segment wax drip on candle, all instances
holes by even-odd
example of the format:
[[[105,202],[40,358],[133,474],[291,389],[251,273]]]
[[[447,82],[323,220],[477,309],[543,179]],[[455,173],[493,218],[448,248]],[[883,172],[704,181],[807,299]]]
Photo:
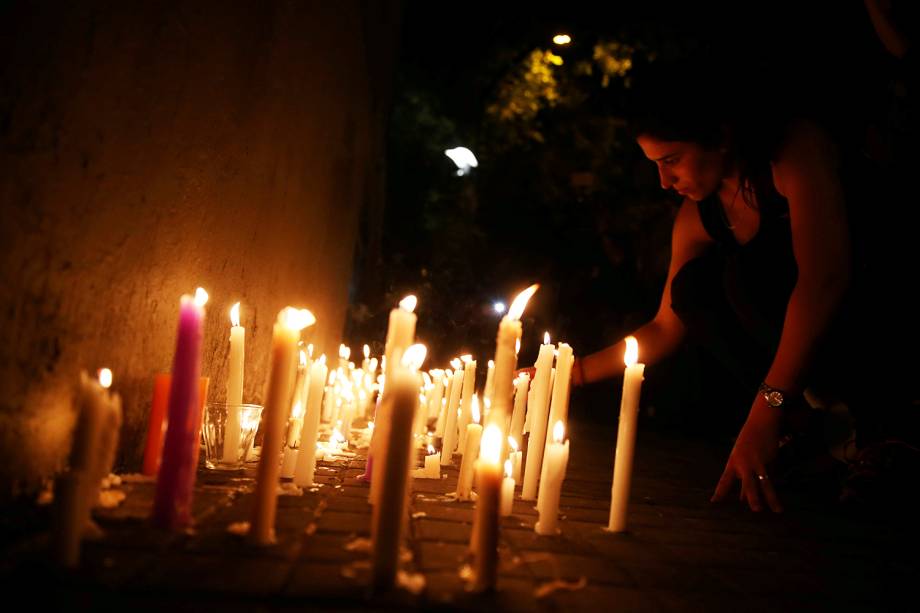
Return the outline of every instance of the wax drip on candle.
[[[472,419],[472,423],[479,424],[481,417],[478,396],[476,393],[472,397],[471,413]]]
[[[506,459],[504,463],[504,476],[509,479],[512,475],[512,463],[510,459]]]
[[[518,444],[515,438],[514,437],[509,435],[507,439],[510,447],[511,447],[512,451],[513,452],[517,452],[519,449]]]

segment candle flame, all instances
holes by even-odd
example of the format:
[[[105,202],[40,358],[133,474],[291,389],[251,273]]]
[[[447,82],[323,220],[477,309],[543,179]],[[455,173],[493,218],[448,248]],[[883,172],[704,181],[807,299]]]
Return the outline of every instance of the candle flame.
[[[517,452],[519,448],[516,439],[512,436],[509,435],[507,440],[513,452]]]
[[[529,300],[539,288],[539,284],[534,284],[517,295],[508,311],[507,318],[514,320],[520,320],[526,306]]]
[[[369,421],[367,425],[367,427],[372,433],[375,427],[375,422],[373,421]]]
[[[472,355],[470,354],[465,354],[459,357],[459,359],[465,364],[469,364],[472,360]]]
[[[521,339],[517,337],[516,342],[515,350],[516,356],[519,352],[521,347]]]
[[[624,361],[627,366],[632,366],[636,364],[638,360],[638,344],[637,339],[633,336],[629,336],[625,339],[626,345],[626,349],[624,353]]]
[[[332,370],[329,375],[328,382],[329,385],[333,385],[335,382],[337,378],[337,370]]]
[[[548,331],[545,331],[543,339],[543,344],[547,345],[550,344],[550,335]]]
[[[339,351],[339,357],[347,361],[351,352],[350,348],[343,344],[340,344]]]
[[[231,307],[230,312],[230,317],[232,326],[236,327],[240,326],[240,302],[237,302]]]
[[[481,440],[480,459],[488,463],[499,465],[501,456],[502,442],[503,435],[501,430],[496,424],[490,424],[485,430]]]
[[[399,303],[399,307],[404,310],[411,313],[413,312],[417,305],[417,300],[416,296],[412,295],[408,295],[402,299]]]
[[[555,443],[562,443],[564,439],[564,423],[560,420],[556,422],[553,431],[553,439]]]
[[[480,410],[478,396],[476,393],[472,397],[471,410],[472,422],[477,424],[480,423]]]
[[[427,372],[423,372],[422,375],[424,383],[425,389],[430,388],[433,384],[430,376]]]
[[[434,448],[431,444],[428,444],[427,447],[428,455],[434,455],[436,452]]]
[[[425,345],[421,344],[415,344],[406,349],[406,350],[402,357],[402,365],[411,369],[416,370],[420,369],[427,355],[427,349]]]
[[[340,431],[338,427],[335,427],[331,435],[329,440],[330,444],[340,444],[346,440]],[[341,420],[337,421],[337,426],[341,424]]]
[[[488,368],[493,369],[494,369],[494,360],[491,360],[491,358],[488,362]]]
[[[369,358],[370,352],[370,348],[368,344],[364,344],[363,348],[363,352],[365,359]]]
[[[314,350],[314,346],[311,342],[307,347],[307,352],[309,357],[312,358]]]
[[[369,362],[369,369],[370,373],[372,373],[376,372],[378,362],[377,358],[371,358]]]
[[[113,379],[113,374],[111,370],[107,368],[103,368],[98,371],[98,380],[100,384],[103,388],[107,389],[111,386]]]
[[[315,324],[316,320],[313,314],[308,309],[298,309],[288,306],[279,312],[278,321],[284,326],[292,331],[300,331]]]
[[[325,365],[326,361],[326,357],[325,354],[322,354],[319,359],[318,362],[320,364]]]
[[[305,366],[307,363],[307,357],[306,353],[302,350],[300,350],[299,355],[300,366]]]
[[[506,459],[504,465],[504,474],[506,478],[510,478],[512,475],[512,464],[510,459]]]
[[[207,292],[203,287],[198,287],[195,292],[194,303],[199,307],[203,307],[207,302],[209,297]]]
[[[454,371],[459,370],[461,369],[462,365],[461,361],[457,358],[453,358],[450,363]]]

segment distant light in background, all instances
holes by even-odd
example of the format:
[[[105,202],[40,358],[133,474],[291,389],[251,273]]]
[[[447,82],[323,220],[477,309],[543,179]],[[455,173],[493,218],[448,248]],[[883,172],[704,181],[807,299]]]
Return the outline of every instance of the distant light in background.
[[[495,312],[501,314],[505,312],[507,308],[506,305],[502,302],[496,302],[493,306]]]
[[[469,174],[471,168],[478,167],[478,161],[472,151],[464,147],[457,147],[450,149],[444,151],[445,155],[449,157],[457,166],[457,176],[463,176]]]
[[[571,37],[567,34],[558,34],[553,37],[554,44],[562,46],[563,45],[567,45],[571,43]]]

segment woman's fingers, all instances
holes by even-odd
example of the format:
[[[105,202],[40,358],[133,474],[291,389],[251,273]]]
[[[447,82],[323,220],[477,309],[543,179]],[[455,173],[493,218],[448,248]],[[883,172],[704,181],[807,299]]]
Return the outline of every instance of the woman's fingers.
[[[765,498],[768,505],[773,512],[778,513],[783,512],[783,508],[769,475],[764,469],[756,474],[756,477],[760,488]]]
[[[729,493],[736,478],[731,463],[725,469],[717,485],[715,492],[711,499],[711,502],[718,502],[724,499]]]

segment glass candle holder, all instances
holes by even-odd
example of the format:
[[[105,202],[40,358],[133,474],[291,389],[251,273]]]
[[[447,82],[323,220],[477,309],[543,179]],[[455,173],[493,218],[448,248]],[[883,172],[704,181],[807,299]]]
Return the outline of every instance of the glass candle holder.
[[[203,420],[202,435],[205,445],[205,466],[212,470],[238,470],[243,468],[260,422],[263,406],[252,404],[229,405],[225,403],[212,402],[207,404]],[[240,432],[237,438],[228,433],[228,424],[239,424]],[[236,438],[235,452],[231,451],[225,452],[225,444]],[[238,415],[238,419],[233,419],[233,411]]]

